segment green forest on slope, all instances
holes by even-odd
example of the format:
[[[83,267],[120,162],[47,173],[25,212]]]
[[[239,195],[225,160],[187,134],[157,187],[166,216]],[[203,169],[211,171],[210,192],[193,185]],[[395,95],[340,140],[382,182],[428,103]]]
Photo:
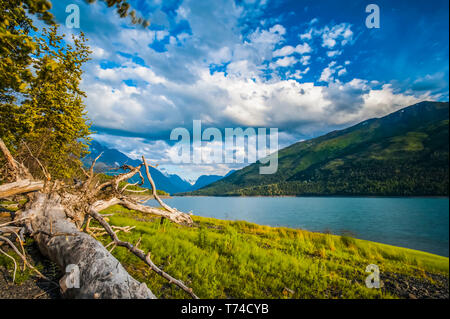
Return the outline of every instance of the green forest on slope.
[[[346,129],[332,132],[320,137],[294,144],[279,151],[278,171],[271,175],[259,175],[259,162],[248,166],[215,183],[187,195],[224,196],[253,196],[260,195],[267,196],[290,195],[343,195],[414,196],[448,196],[449,161],[449,102],[423,102],[405,108],[381,118],[371,119]]]

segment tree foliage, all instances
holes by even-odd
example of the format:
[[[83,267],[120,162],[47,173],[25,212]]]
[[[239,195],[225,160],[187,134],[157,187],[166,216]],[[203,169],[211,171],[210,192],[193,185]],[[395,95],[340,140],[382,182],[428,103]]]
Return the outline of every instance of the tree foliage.
[[[131,8],[131,6],[128,1],[124,0],[100,0],[103,2],[109,7],[115,7],[117,12],[120,17],[121,18],[130,17],[132,23],[141,25],[144,27],[148,27],[150,23],[148,20],[138,16],[135,10]],[[88,3],[92,3],[96,2],[96,0],[84,0]]]
[[[86,141],[90,133],[83,102],[84,92],[79,88],[82,72],[81,66],[88,60],[89,51],[84,35],[74,36],[68,42],[64,35],[58,35],[58,30],[49,11],[50,6],[48,1],[27,1],[9,0],[1,2],[0,39],[0,80],[0,136],[19,160],[24,161],[34,174],[39,176],[41,172],[40,163],[46,167],[51,176],[61,178],[72,176],[80,165],[79,157],[87,151]],[[35,14],[48,24],[53,24],[49,29],[38,30],[33,24],[29,14]]]
[[[82,72],[81,66],[88,60],[89,49],[83,33],[69,40],[58,34],[57,24],[50,10],[52,5],[50,0],[0,0],[0,136],[18,159],[25,162],[35,176],[39,176],[41,165],[46,167],[53,178],[64,178],[73,176],[81,165],[79,158],[87,152],[87,141],[90,133],[83,102],[84,92],[79,88]],[[133,24],[149,25],[148,21],[136,15],[127,0],[101,0],[109,7],[114,7],[120,18],[130,17]],[[52,27],[40,30],[33,24],[32,15]],[[87,3],[92,3],[96,0],[86,0]]]

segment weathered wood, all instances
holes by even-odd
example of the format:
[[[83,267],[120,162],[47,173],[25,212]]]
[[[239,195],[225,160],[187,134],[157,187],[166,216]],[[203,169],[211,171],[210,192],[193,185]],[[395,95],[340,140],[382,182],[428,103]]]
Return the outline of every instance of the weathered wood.
[[[85,230],[89,232],[89,223],[90,217],[97,219],[113,239],[114,246],[124,246],[146,263],[157,273],[170,282],[175,284],[195,298],[197,297],[192,290],[154,265],[149,256],[129,243],[119,240],[114,230],[99,213],[103,209],[117,204],[146,213],[162,216],[174,222],[182,224],[189,224],[193,222],[189,215],[170,207],[160,200],[156,193],[156,189],[145,162],[135,168],[124,164],[123,168],[129,172],[117,175],[103,184],[94,186],[95,180],[93,170],[97,157],[88,172],[84,171],[87,179],[83,184],[67,185],[62,181],[51,181],[48,174],[47,182],[35,181],[25,166],[15,161],[0,138],[0,150],[7,160],[7,177],[3,176],[4,180],[15,181],[11,183],[0,185],[0,199],[23,193],[35,192],[25,207],[16,213],[14,224],[20,227],[20,236],[17,232],[18,228],[8,223],[0,225],[1,234],[13,232],[18,238],[24,233],[34,238],[41,252],[51,260],[59,265],[62,270],[77,269],[79,273],[78,281],[72,282],[73,274],[66,274],[60,281],[61,294],[67,298],[156,298],[146,285],[132,278],[116,258],[98,241],[88,234],[81,231],[83,220],[87,221]],[[147,175],[152,185],[154,196],[164,209],[145,206],[126,198],[123,194],[126,189],[118,190],[119,183],[139,173],[143,184],[144,179],[140,171],[143,164],[147,167]],[[4,236],[0,236],[0,244],[5,242],[18,252],[17,247]],[[22,255],[19,254],[26,264],[25,251]],[[71,285],[79,281],[79,286]],[[45,168],[41,166],[45,174]]]
[[[156,266],[150,258],[150,253],[146,254],[140,249],[128,242],[122,241],[118,238],[117,233],[113,229],[98,212],[94,208],[90,210],[90,215],[98,221],[102,225],[113,241],[115,245],[125,247],[136,256],[146,263],[151,269],[161,276],[166,279],[171,283],[175,284],[190,295],[193,299],[198,299],[194,292],[181,281],[174,278]]]
[[[16,163],[8,149],[2,139],[0,139],[0,150],[3,154],[6,160],[8,165],[9,165],[11,170],[16,171],[18,171],[18,167]]]
[[[15,161],[15,160],[9,151],[2,139],[0,137],[0,154],[4,154],[3,155],[6,160],[6,162],[8,169],[9,174],[11,174],[13,180],[26,179],[33,179],[32,175],[31,175],[26,167],[22,164]]]
[[[15,182],[6,184],[0,185],[0,198],[4,198],[15,195],[20,194],[28,193],[34,191],[40,190],[44,187],[44,183],[41,181],[35,181],[27,179],[23,179],[25,180],[19,180]]]
[[[144,283],[140,283],[129,275],[117,259],[109,253],[107,249],[99,242],[89,235],[78,230],[74,223],[67,219],[59,194],[49,194],[37,193],[30,207],[19,213],[18,218],[27,218],[26,226],[29,232],[33,234],[40,251],[59,266],[63,271],[70,265],[75,265],[79,270],[79,288],[69,288],[64,276],[60,282],[63,296],[67,298],[121,298],[126,299],[130,298],[137,299],[155,298],[154,294],[147,287]]]
[[[142,160],[145,167],[146,174],[149,181],[151,185],[152,191],[153,196],[158,203],[166,210],[173,213],[175,212],[174,209],[169,206],[162,201],[159,197],[157,193],[157,190],[154,182],[149,171],[149,169],[148,165],[144,156],[142,156]]]
[[[192,224],[193,222],[191,217],[187,214],[179,211],[175,209],[171,208],[172,211],[170,212],[157,208],[135,203],[125,199],[121,200],[121,205],[131,210],[139,211],[140,212],[164,217],[176,223],[183,224]]]

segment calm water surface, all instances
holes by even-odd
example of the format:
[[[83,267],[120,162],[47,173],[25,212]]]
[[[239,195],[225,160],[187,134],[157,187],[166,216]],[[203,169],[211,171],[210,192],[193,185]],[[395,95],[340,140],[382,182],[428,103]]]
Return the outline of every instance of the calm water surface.
[[[170,205],[184,212],[192,211],[194,215],[227,220],[244,220],[262,225],[291,227],[321,232],[328,231],[337,234],[348,232],[357,238],[425,251],[449,257],[449,198],[371,198],[349,197],[175,197],[164,200]],[[157,205],[152,199],[148,204]]]

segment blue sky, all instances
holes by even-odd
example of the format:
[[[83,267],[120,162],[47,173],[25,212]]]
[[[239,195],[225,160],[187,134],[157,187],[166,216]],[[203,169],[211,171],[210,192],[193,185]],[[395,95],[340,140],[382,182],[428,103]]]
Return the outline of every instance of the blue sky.
[[[150,27],[146,29],[131,25],[128,19],[121,19],[101,2],[88,6],[82,0],[53,1],[53,10],[65,33],[85,32],[93,51],[92,60],[86,65],[82,88],[89,94],[86,102],[88,114],[94,125],[96,139],[133,157],[145,154],[170,173],[177,173],[191,180],[202,174],[223,174],[239,165],[218,164],[176,165],[170,161],[174,146],[169,140],[170,131],[177,127],[192,128],[192,120],[200,119],[205,127],[276,127],[280,130],[279,145],[285,146],[300,140],[317,136],[335,129],[349,126],[369,118],[382,116],[414,103],[425,100],[448,101],[449,58],[448,33],[449,15],[448,1],[386,1],[328,1],[212,0],[208,1],[192,0],[132,0],[132,5],[143,16],[150,20]],[[80,29],[65,29],[64,24],[67,14],[64,9],[71,3],[79,4],[81,12]],[[365,24],[367,14],[364,9],[372,2],[380,7],[380,29],[368,29]]]

